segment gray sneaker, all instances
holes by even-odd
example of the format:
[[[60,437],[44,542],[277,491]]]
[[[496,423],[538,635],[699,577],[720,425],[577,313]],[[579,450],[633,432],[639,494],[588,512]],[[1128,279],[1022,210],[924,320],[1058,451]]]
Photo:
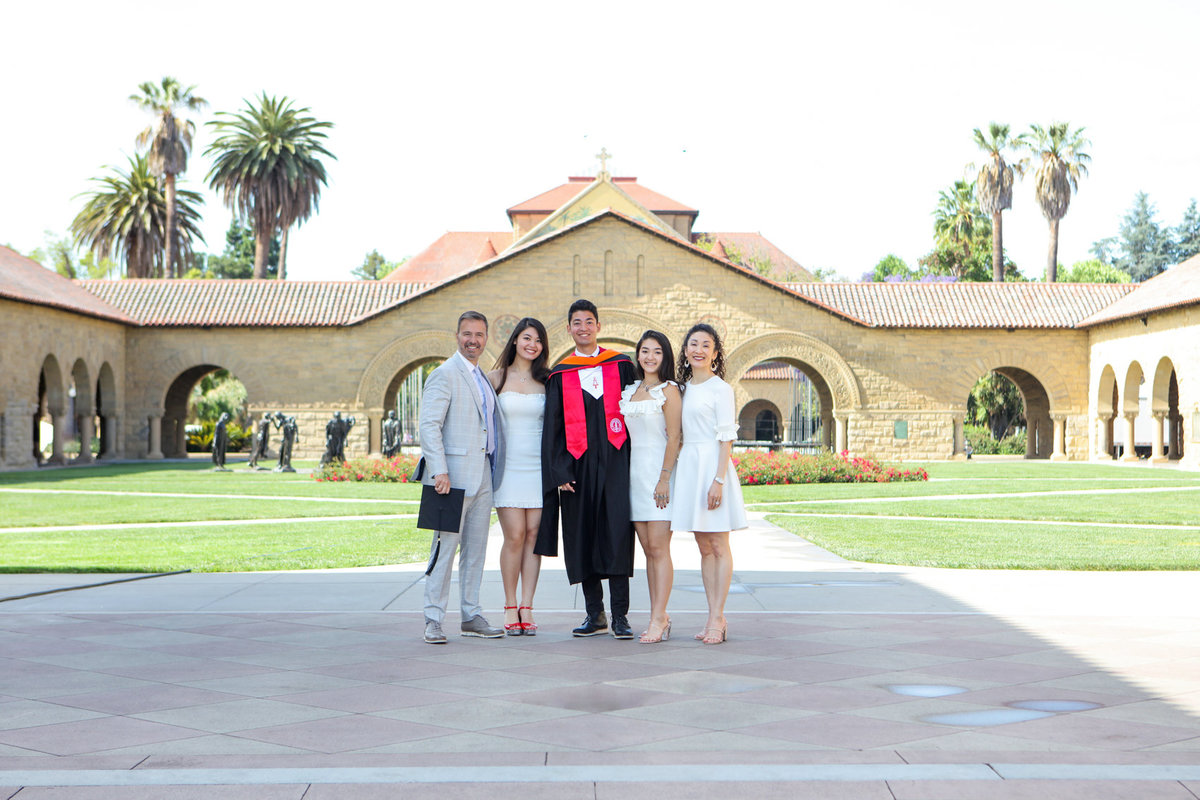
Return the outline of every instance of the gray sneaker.
[[[461,635],[485,638],[500,638],[504,636],[504,629],[492,627],[483,616],[477,615],[461,623]]]
[[[447,640],[440,623],[429,620],[426,620],[424,635],[424,642],[432,644],[446,644]]]

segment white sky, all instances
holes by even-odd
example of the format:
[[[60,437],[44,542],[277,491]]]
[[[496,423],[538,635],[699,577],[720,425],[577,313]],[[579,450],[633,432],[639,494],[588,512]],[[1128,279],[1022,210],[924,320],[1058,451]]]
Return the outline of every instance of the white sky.
[[[615,154],[609,169],[701,211],[696,230],[759,231],[808,268],[831,268],[855,280],[890,251],[914,264],[931,246],[935,200],[978,156],[970,131],[997,119],[1018,130],[1062,120],[1087,128],[1094,163],[1061,226],[1060,263],[1085,259],[1094,240],[1114,234],[1138,190],[1148,191],[1162,225],[1177,225],[1189,199],[1200,196],[1200,119],[1195,52],[1200,3],[1180,2],[828,3],[479,3],[237,2],[14,3],[0,15],[5,40],[0,52],[0,241],[25,252],[43,243],[43,230],[65,233],[94,177],[108,164],[123,165],[148,117],[126,99],[140,82],[173,75],[211,102],[198,124],[262,91],[287,96],[335,125],[327,147],[336,154],[316,217],[291,235],[289,278],[344,280],[372,248],[393,259],[416,254],[447,230],[504,230],[506,208],[580,174],[595,175],[601,146]],[[1008,253],[1026,275],[1041,275],[1048,233],[1028,178],[1018,185],[1004,228]],[[221,252],[231,213],[208,191],[203,231],[211,252]],[[213,133],[201,123],[184,186],[199,190],[210,163],[202,155]]]

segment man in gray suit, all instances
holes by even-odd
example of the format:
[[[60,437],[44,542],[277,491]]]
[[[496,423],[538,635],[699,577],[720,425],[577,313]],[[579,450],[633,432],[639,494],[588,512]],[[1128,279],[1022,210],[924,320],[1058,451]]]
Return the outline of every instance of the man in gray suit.
[[[447,607],[455,549],[460,549],[459,577],[462,636],[502,638],[505,631],[491,626],[482,615],[479,598],[492,505],[492,487],[500,485],[503,469],[503,438],[497,397],[477,364],[487,342],[487,318],[481,313],[468,310],[460,316],[456,331],[458,351],[430,374],[424,385],[420,406],[419,425],[422,456],[425,463],[423,482],[432,485],[439,494],[448,494],[452,486],[466,491],[459,533],[436,531],[433,542],[434,564],[426,580],[424,600],[425,641],[434,645],[447,643],[442,627]]]

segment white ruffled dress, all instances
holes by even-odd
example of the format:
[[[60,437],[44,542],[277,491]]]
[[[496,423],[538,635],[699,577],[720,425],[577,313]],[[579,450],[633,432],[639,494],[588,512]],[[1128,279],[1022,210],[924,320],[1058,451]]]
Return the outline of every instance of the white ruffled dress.
[[[662,383],[648,390],[650,398],[633,402],[632,396],[642,382],[636,382],[624,388],[620,401],[620,410],[624,417],[631,445],[630,468],[630,485],[631,519],[635,521],[669,521],[671,517],[671,503],[664,509],[657,508],[654,498],[654,490],[660,476],[668,440],[663,407],[666,400]]]
[[[740,482],[731,459],[725,469],[722,502],[716,509],[708,510],[707,496],[717,471],[721,442],[736,440],[738,426],[735,416],[733,389],[716,375],[699,384],[688,383],[683,393],[682,416],[683,444],[675,474],[671,510],[672,531],[722,532],[748,528]]]

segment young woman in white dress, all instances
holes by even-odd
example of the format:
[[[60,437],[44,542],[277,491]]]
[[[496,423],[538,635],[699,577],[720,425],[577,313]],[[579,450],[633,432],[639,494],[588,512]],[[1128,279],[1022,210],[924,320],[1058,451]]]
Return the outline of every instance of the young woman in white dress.
[[[672,505],[672,529],[694,533],[701,555],[701,570],[708,606],[708,617],[703,630],[694,637],[706,644],[718,644],[726,641],[727,627],[724,610],[732,575],[732,558],[729,546],[729,531],[748,527],[739,480],[731,459],[731,448],[737,434],[733,389],[724,381],[724,356],[719,334],[710,325],[699,323],[690,328],[679,354],[679,379],[683,385],[682,414],[683,444],[675,477]]]
[[[632,520],[646,558],[646,570],[651,606],[651,619],[640,639],[641,643],[656,643],[669,639],[671,624],[666,609],[673,582],[673,567],[670,554],[671,524],[671,477],[681,444],[681,395],[675,382],[671,347],[666,335],[650,329],[643,334],[635,350],[639,380],[624,389],[620,402],[620,409],[625,419],[631,445],[630,470],[630,495]]]
[[[500,555],[500,566],[505,596],[505,630],[508,635],[536,635],[537,626],[532,619],[533,601],[540,570],[540,557],[533,553],[542,512],[541,443],[545,401],[545,379],[549,373],[546,329],[540,321],[526,317],[517,323],[488,379],[496,390],[505,428],[505,468],[501,484],[495,491],[493,498],[504,539]]]

